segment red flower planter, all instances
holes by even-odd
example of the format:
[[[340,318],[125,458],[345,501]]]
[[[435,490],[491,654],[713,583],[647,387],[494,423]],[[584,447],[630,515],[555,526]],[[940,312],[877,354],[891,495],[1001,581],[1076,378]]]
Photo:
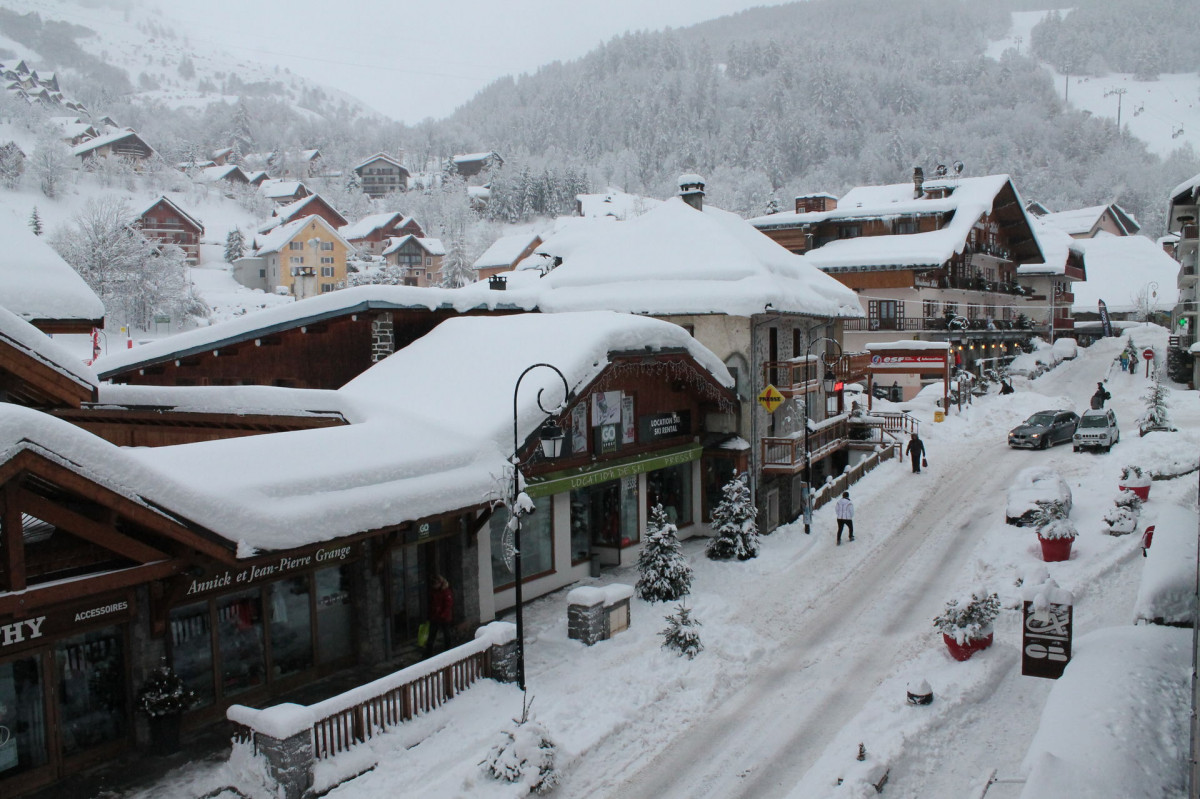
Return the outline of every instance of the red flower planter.
[[[1074,538],[1062,538],[1050,539],[1042,538],[1039,534],[1038,538],[1041,545],[1043,560],[1049,562],[1065,561],[1069,560],[1071,550]]]
[[[986,637],[975,639],[968,639],[964,644],[959,644],[953,636],[943,633],[943,639],[952,657],[957,661],[966,661],[976,652],[991,647],[994,637],[994,633],[989,633]]]
[[[1143,501],[1148,501],[1148,498],[1150,490],[1150,485],[1140,486],[1131,486],[1119,485],[1119,490],[1128,490],[1134,493]]]

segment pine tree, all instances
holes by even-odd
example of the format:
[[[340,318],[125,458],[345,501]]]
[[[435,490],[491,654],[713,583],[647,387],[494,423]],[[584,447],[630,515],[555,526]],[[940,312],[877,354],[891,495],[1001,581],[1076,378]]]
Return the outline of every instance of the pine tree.
[[[1142,434],[1154,430],[1172,430],[1168,410],[1167,389],[1162,381],[1160,370],[1156,368],[1154,372],[1154,380],[1147,392],[1143,397],[1146,402],[1146,410],[1138,420],[1139,429]]]
[[[231,263],[244,256],[245,246],[244,237],[239,228],[234,228],[229,233],[225,244],[224,259],[227,263]]]
[[[711,559],[730,559],[747,560],[757,556],[759,547],[758,530],[755,520],[758,511],[751,502],[745,473],[735,475],[723,488],[723,498],[713,513],[713,520],[718,536],[710,540],[706,548],[706,555]]]
[[[669,522],[662,504],[657,504],[651,509],[644,546],[639,556],[638,568],[640,576],[636,586],[637,593],[644,601],[658,602],[677,600],[689,592],[692,580],[692,570],[681,550],[675,525]]]
[[[29,221],[29,227],[36,236],[42,235],[44,229],[37,207],[34,205]]]
[[[665,617],[668,623],[668,628],[659,633],[664,639],[662,647],[675,650],[680,656],[685,656],[690,660],[695,658],[703,648],[698,631],[694,629],[702,625],[691,616],[691,610],[681,603],[674,614]]]

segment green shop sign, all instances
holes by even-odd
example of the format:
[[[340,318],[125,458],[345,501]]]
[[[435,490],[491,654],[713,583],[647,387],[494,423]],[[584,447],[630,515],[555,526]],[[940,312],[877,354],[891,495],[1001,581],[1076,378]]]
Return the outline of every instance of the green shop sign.
[[[550,474],[541,480],[528,482],[526,493],[533,498],[547,496],[681,464],[699,460],[703,449],[700,444],[690,444],[666,450],[607,463],[599,467],[592,465]]]

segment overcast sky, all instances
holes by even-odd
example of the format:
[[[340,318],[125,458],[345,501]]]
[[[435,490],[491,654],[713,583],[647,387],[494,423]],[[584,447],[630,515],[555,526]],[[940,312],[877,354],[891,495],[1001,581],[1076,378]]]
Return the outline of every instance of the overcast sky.
[[[630,31],[683,27],[757,6],[780,5],[785,0],[612,0],[595,4],[556,0],[350,0],[340,3],[270,0],[208,0],[196,3],[150,0],[168,16],[186,20],[190,40],[221,45],[234,55],[281,66],[353,94],[377,110],[407,123],[446,116],[499,76],[536,71],[543,64],[574,59],[612,37]]]

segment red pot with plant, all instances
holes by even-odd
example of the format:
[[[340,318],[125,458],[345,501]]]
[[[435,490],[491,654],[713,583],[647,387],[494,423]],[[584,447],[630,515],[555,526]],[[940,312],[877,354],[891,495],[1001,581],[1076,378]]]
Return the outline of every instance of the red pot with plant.
[[[1151,476],[1143,471],[1140,467],[1131,465],[1123,468],[1119,486],[1120,490],[1129,490],[1136,494],[1143,502],[1148,500],[1152,480]]]
[[[951,657],[960,662],[968,659],[976,652],[990,647],[994,641],[993,624],[1000,610],[998,595],[977,589],[968,598],[948,600],[943,613],[934,619],[934,626],[942,635]]]
[[[1069,560],[1073,541],[1079,532],[1073,523],[1067,519],[1053,519],[1038,528],[1037,534],[1042,550],[1043,561],[1052,562]]]

